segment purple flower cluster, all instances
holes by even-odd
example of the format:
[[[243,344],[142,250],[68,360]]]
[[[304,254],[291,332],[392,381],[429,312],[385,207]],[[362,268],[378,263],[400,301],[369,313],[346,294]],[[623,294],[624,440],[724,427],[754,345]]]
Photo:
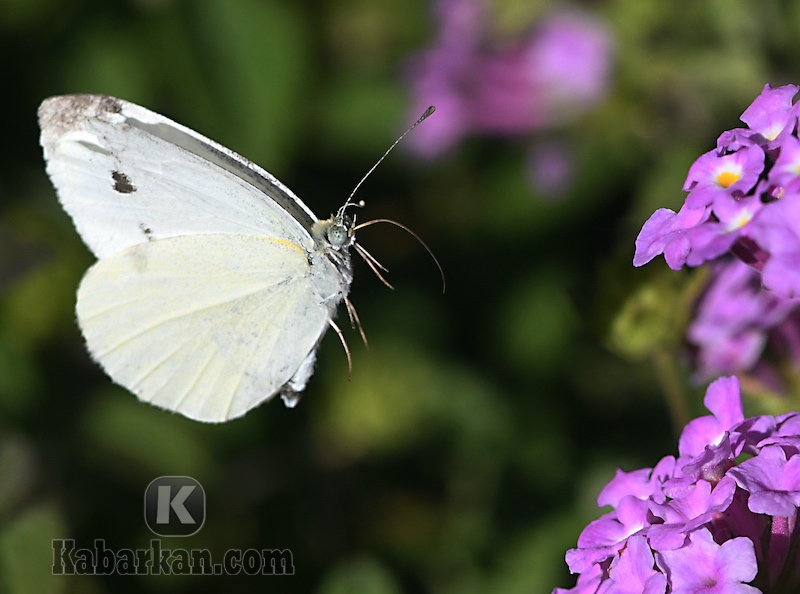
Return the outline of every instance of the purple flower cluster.
[[[413,114],[421,113],[430,103],[436,105],[438,114],[408,138],[408,147],[423,157],[432,158],[443,154],[468,135],[523,136],[572,119],[597,103],[606,94],[611,64],[611,38],[606,28],[590,15],[573,11],[553,14],[521,37],[500,40],[492,38],[490,4],[479,0],[438,0],[434,6],[438,25],[435,43],[412,61],[410,72]],[[557,177],[564,165],[558,160],[554,174],[544,173],[548,180]],[[546,160],[538,168],[547,168],[552,159]]]
[[[695,365],[701,378],[710,378],[745,370],[759,377],[764,384],[779,392],[783,391],[782,383],[773,369],[761,356],[769,343],[774,353],[789,360],[800,361],[800,304],[798,300],[781,297],[763,289],[759,272],[737,259],[723,259],[714,263],[709,284],[697,305],[694,317],[687,330],[687,339],[696,349]]]
[[[800,592],[800,529],[797,524],[800,501],[800,413],[744,418],[737,377],[723,377],[710,384],[703,402],[713,415],[697,418],[686,425],[679,441],[679,457],[665,456],[655,467],[628,472],[620,470],[598,496],[598,504],[615,508],[586,527],[578,539],[578,548],[568,551],[566,559],[571,572],[580,574],[574,589],[556,589],[553,594],[615,594],[619,593],[676,594],[702,592],[732,594]]]
[[[687,333],[688,342],[696,348],[698,376],[705,378],[740,371],[754,372],[771,389],[782,390],[780,378],[762,357],[767,343],[795,361],[800,361],[800,209],[800,141],[797,136],[800,103],[791,103],[800,86],[790,85],[774,88],[767,84],[760,95],[742,114],[741,119],[748,127],[725,131],[718,140],[717,148],[703,155],[691,166],[684,187],[688,194],[679,213],[665,208],[657,210],[644,225],[636,241],[634,265],[641,266],[661,253],[672,269],[714,262],[711,278]]]
[[[645,224],[637,238],[633,265],[640,266],[662,253],[670,267],[676,270],[685,265],[697,266],[730,253],[760,272],[762,285],[779,297],[792,298],[800,294],[800,140],[796,137],[800,105],[791,103],[800,86],[788,85],[773,89],[768,84],[757,99],[742,114],[741,119],[748,127],[728,130],[719,137],[716,148],[703,155],[691,166],[684,187],[688,194],[679,213],[663,208],[656,211]]]

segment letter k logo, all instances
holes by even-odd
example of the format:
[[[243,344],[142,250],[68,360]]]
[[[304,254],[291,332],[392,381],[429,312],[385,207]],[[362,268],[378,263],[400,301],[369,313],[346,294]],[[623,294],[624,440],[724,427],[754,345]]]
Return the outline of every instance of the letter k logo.
[[[145,520],[151,531],[160,536],[189,536],[199,531],[205,520],[205,493],[199,482],[190,477],[173,476],[157,478],[150,483],[145,492]]]

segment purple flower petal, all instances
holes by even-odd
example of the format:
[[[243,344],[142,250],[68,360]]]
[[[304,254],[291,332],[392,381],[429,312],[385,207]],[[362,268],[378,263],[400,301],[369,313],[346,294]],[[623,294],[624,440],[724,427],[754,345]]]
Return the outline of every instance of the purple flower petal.
[[[658,565],[668,574],[672,594],[696,594],[703,592],[718,594],[760,594],[760,590],[744,583],[754,580],[757,573],[756,559],[752,542],[745,538],[735,538],[720,545],[714,542],[709,531],[702,528],[689,536],[690,542],[680,549],[660,552],[657,556]]]
[[[701,479],[716,484],[721,481],[727,471],[733,464],[733,460],[741,451],[744,445],[741,439],[732,445],[729,433],[725,433],[723,438],[719,444],[705,446],[703,453],[693,458],[688,462],[682,465],[681,470],[682,477],[694,481]],[[679,463],[685,462],[682,458]]]
[[[599,506],[609,505],[616,507],[623,497],[630,495],[642,500],[651,499],[658,501],[663,501],[663,493],[662,484],[666,479],[671,477],[675,466],[675,459],[671,456],[665,456],[653,469],[647,468],[629,472],[618,469],[614,478],[601,490],[597,500]]]
[[[523,48],[514,47],[499,53],[474,56],[470,68],[473,80],[472,85],[473,89],[468,96],[469,116],[472,130],[481,133],[514,136],[524,135],[547,126],[550,122],[545,100],[531,77],[532,68],[528,62],[529,58]]]
[[[664,208],[657,210],[644,225],[635,242],[636,248],[633,262],[634,266],[640,266],[648,262],[663,252],[669,266],[676,270],[682,267],[690,250],[690,245],[686,237],[686,231],[696,226],[706,220],[709,214],[709,209],[694,209],[684,206],[678,213]]]
[[[571,11],[560,13],[546,19],[533,39],[529,52],[529,64],[533,77],[533,85],[544,93],[544,100],[552,117],[564,117],[565,108],[571,114],[578,108],[583,109],[600,101],[607,91],[609,82],[612,48],[611,34],[602,22],[588,14]]]
[[[421,55],[410,69],[410,75],[413,81],[414,97],[412,108],[416,118],[431,104],[437,107],[436,117],[430,118],[411,135],[407,139],[407,146],[422,157],[429,158],[437,157],[450,149],[469,132],[469,108],[459,88],[471,79],[470,67],[471,53],[469,48],[451,47],[436,47]]]
[[[758,132],[768,141],[775,140],[790,122],[792,99],[800,87],[793,85],[786,85],[773,89],[767,83],[761,93],[743,113],[740,118],[749,128]]]
[[[718,154],[723,154],[736,151],[744,147],[760,143],[757,141],[763,140],[760,134],[748,128],[735,128],[724,132],[718,137],[717,144],[717,150]]]
[[[657,517],[662,518],[665,523],[652,525],[647,533],[652,547],[657,550],[670,550],[683,546],[689,533],[710,522],[715,515],[724,512],[732,502],[736,486],[733,480],[726,478],[719,482],[713,489],[709,482],[701,480],[682,488],[680,493],[674,492],[675,498],[663,504],[649,503],[649,510]]]
[[[747,453],[756,454],[759,452],[764,440],[776,433],[777,427],[775,418],[767,415],[747,418],[733,428],[731,434],[731,441],[741,445],[741,450]],[[737,449],[737,455],[740,453]]]
[[[700,417],[689,422],[682,432],[679,442],[679,451],[682,456],[695,456],[702,453],[706,445],[715,445],[719,443],[727,431],[744,419],[738,378],[734,376],[718,379],[709,385],[704,400],[705,407],[712,412],[713,416]]]
[[[685,236],[691,251],[685,256],[685,262],[688,266],[697,267],[708,261],[715,259],[729,251],[738,238],[739,232],[728,232],[722,224],[714,222],[709,222],[688,231]]]
[[[582,573],[592,564],[611,558],[617,551],[623,547],[626,539],[649,525],[647,518],[648,507],[646,502],[631,496],[626,496],[621,499],[616,510],[590,523],[583,531],[578,539],[578,548],[568,551],[566,558],[570,570],[574,573]]]
[[[666,576],[655,570],[654,556],[644,536],[639,535],[630,537],[625,546],[613,560],[609,569],[609,580],[603,583],[597,594],[664,594],[666,590]]]
[[[769,181],[778,186],[786,186],[800,177],[800,140],[790,134],[781,142],[779,155],[776,160],[769,174]]]
[[[764,151],[757,145],[752,145],[741,149],[733,153],[720,156],[716,150],[709,151],[697,159],[691,167],[684,185],[684,190],[688,191],[700,188],[710,188],[716,190],[722,190],[732,193],[737,191],[744,194],[753,189],[764,167]],[[696,208],[701,205],[691,205]]]
[[[787,459],[783,448],[779,446],[767,446],[757,456],[745,461],[729,471],[729,475],[734,478],[739,486],[750,493],[748,507],[752,512],[784,517],[794,516],[800,504],[800,456],[796,455]]]
[[[593,565],[578,577],[576,587],[569,589],[555,588],[551,594],[596,594],[605,576],[605,572],[600,565]]]
[[[769,332],[784,321],[791,312],[797,308],[800,302],[779,297],[772,292],[763,290],[760,275],[756,270],[738,260],[720,261],[715,265],[708,287],[698,303],[694,319],[687,329],[687,340],[697,348],[697,366],[703,378],[752,369],[762,354]]]
[[[482,4],[473,0],[437,0],[434,5],[434,12],[439,26],[438,35],[441,43],[452,47],[465,45],[470,47],[476,45],[483,26],[485,16]]]
[[[737,424],[744,420],[743,408],[738,377],[733,376],[720,378],[709,385],[704,398],[704,405],[714,416],[718,422],[722,431],[727,431]],[[713,445],[719,441],[708,442]]]
[[[607,90],[612,56],[610,31],[591,15],[575,11],[557,13],[540,22],[540,26],[502,44],[492,37],[490,22],[491,12],[484,3],[473,0],[436,0],[435,7],[438,24],[436,38],[432,46],[412,60],[408,76],[411,89],[413,116],[417,117],[428,105],[436,104],[438,114],[408,138],[406,146],[425,158],[436,157],[451,149],[464,138],[472,134],[511,136],[525,135],[576,117],[601,100]]]
[[[792,299],[800,297],[800,248],[798,251],[775,254],[772,255],[764,267],[762,274],[762,281],[765,287],[778,296]]]

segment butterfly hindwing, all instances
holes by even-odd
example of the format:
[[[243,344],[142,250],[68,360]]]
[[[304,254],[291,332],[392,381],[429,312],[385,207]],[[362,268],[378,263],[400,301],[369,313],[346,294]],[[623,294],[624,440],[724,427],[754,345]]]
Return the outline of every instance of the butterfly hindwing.
[[[141,399],[201,421],[219,422],[238,417],[276,393],[298,370],[328,326],[329,311],[313,284],[311,266],[301,248],[288,242],[255,236],[209,234],[171,238],[135,246],[97,262],[86,274],[78,292],[77,314],[89,349],[113,380],[137,394]]]

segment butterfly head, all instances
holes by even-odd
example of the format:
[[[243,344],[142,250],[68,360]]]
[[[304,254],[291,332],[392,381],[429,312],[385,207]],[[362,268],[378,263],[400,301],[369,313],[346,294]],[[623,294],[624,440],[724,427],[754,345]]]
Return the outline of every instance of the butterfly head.
[[[338,248],[349,247],[353,242],[355,238],[355,218],[346,215],[333,217],[333,222],[328,228],[326,234],[328,241],[333,247]]]
[[[347,215],[343,213],[338,213],[327,220],[319,221],[312,227],[312,235],[315,241],[318,246],[323,246],[327,249],[332,249],[340,251],[351,246],[355,240],[355,217]]]

